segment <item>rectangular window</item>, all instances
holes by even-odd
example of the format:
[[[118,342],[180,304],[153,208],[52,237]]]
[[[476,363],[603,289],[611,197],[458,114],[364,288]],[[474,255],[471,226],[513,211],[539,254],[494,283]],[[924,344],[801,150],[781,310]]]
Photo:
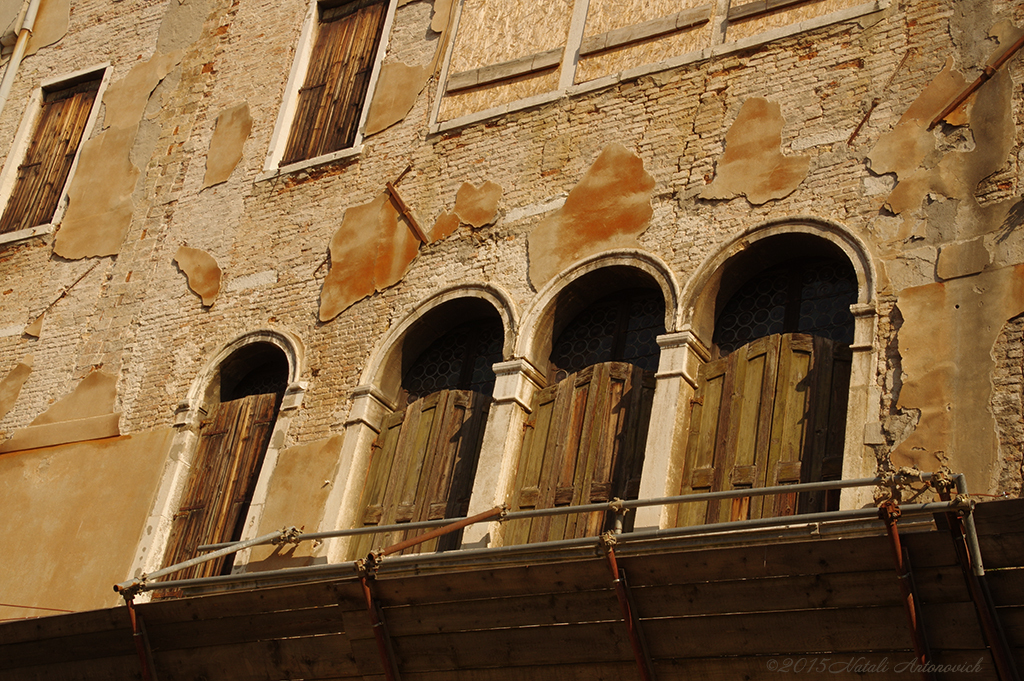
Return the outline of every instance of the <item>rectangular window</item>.
[[[28,229],[51,222],[56,211],[96,99],[103,73],[96,73],[87,80],[51,89],[44,89],[40,112],[23,162],[18,168],[13,188],[0,222],[0,234]]]
[[[298,102],[287,145],[280,166],[331,153],[354,145],[387,13],[388,3],[384,0],[355,0],[339,5],[319,7],[319,23],[303,86],[299,91]]]

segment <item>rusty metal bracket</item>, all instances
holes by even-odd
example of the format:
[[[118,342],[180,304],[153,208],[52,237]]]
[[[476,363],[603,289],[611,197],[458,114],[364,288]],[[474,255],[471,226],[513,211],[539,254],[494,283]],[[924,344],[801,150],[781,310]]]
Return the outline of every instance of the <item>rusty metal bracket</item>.
[[[984,67],[982,74],[947,105],[931,122],[928,127],[929,131],[962,104],[982,85],[988,80],[1019,50],[1024,46],[1024,34],[1012,44],[991,64]]]
[[[370,578],[364,574],[360,576],[360,580],[378,650],[384,670],[384,676],[387,681],[400,681],[401,678],[391,638],[388,632],[383,612],[379,604],[374,598],[369,583]]]
[[[134,598],[126,595],[125,599],[132,630],[133,639],[140,663],[142,681],[158,681],[152,659],[152,652],[142,616],[136,612],[134,605]]]
[[[627,629],[639,676],[642,681],[654,681],[653,664],[637,611],[627,579],[625,571],[618,567],[614,549],[616,538],[608,532],[602,535],[602,542],[606,548],[606,554],[613,577],[613,583]]]
[[[886,523],[898,579],[912,637],[917,662],[926,669],[932,659],[927,640],[924,624],[919,608],[919,601],[914,584],[913,574],[908,551],[902,546],[897,525],[901,512],[898,505],[891,500],[879,506],[879,516]],[[928,681],[935,681],[936,677],[932,671],[922,671],[922,678]]]

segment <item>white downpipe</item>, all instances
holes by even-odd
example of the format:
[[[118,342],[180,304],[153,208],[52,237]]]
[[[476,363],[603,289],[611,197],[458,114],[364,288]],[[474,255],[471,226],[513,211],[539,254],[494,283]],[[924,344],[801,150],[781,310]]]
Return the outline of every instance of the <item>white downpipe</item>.
[[[22,23],[14,50],[0,83],[0,113],[2,113],[12,87],[14,79],[27,47],[28,42],[31,36],[41,0],[30,0]]]

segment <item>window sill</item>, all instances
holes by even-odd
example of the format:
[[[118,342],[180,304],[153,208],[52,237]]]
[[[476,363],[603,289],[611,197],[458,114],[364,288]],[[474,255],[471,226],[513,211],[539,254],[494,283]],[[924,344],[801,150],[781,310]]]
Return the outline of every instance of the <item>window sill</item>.
[[[33,237],[49,235],[55,231],[55,224],[49,223],[31,228],[16,231],[3,234],[0,234],[0,246],[26,240]]]
[[[276,168],[270,167],[265,167],[264,171],[256,177],[256,182],[261,182],[312,169],[335,161],[347,159],[361,155],[363,146],[359,144],[352,147]]]

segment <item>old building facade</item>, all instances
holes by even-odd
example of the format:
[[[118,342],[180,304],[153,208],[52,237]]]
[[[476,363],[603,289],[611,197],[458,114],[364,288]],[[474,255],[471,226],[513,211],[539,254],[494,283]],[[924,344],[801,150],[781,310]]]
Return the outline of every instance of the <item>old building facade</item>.
[[[311,531],[475,514],[501,504],[518,509],[877,475],[908,467],[965,473],[971,492],[1019,497],[1022,481],[1022,345],[1024,286],[1020,169],[1024,128],[1019,47],[1024,6],[1014,2],[814,0],[810,2],[426,0],[42,0],[25,58],[8,62],[12,82],[0,116],[2,296],[0,300],[0,512],[9,530],[1,560],[6,618],[115,606],[111,585],[192,555],[200,543],[255,537],[290,524]],[[811,498],[641,509],[628,522],[638,529],[873,505],[871,487]],[[233,558],[235,572],[336,563],[366,554],[372,543],[333,539],[286,549],[259,547]],[[464,530],[462,545],[482,548],[593,534],[605,529],[600,515],[575,524],[479,525]],[[14,1],[6,8],[12,37],[27,13]]]

